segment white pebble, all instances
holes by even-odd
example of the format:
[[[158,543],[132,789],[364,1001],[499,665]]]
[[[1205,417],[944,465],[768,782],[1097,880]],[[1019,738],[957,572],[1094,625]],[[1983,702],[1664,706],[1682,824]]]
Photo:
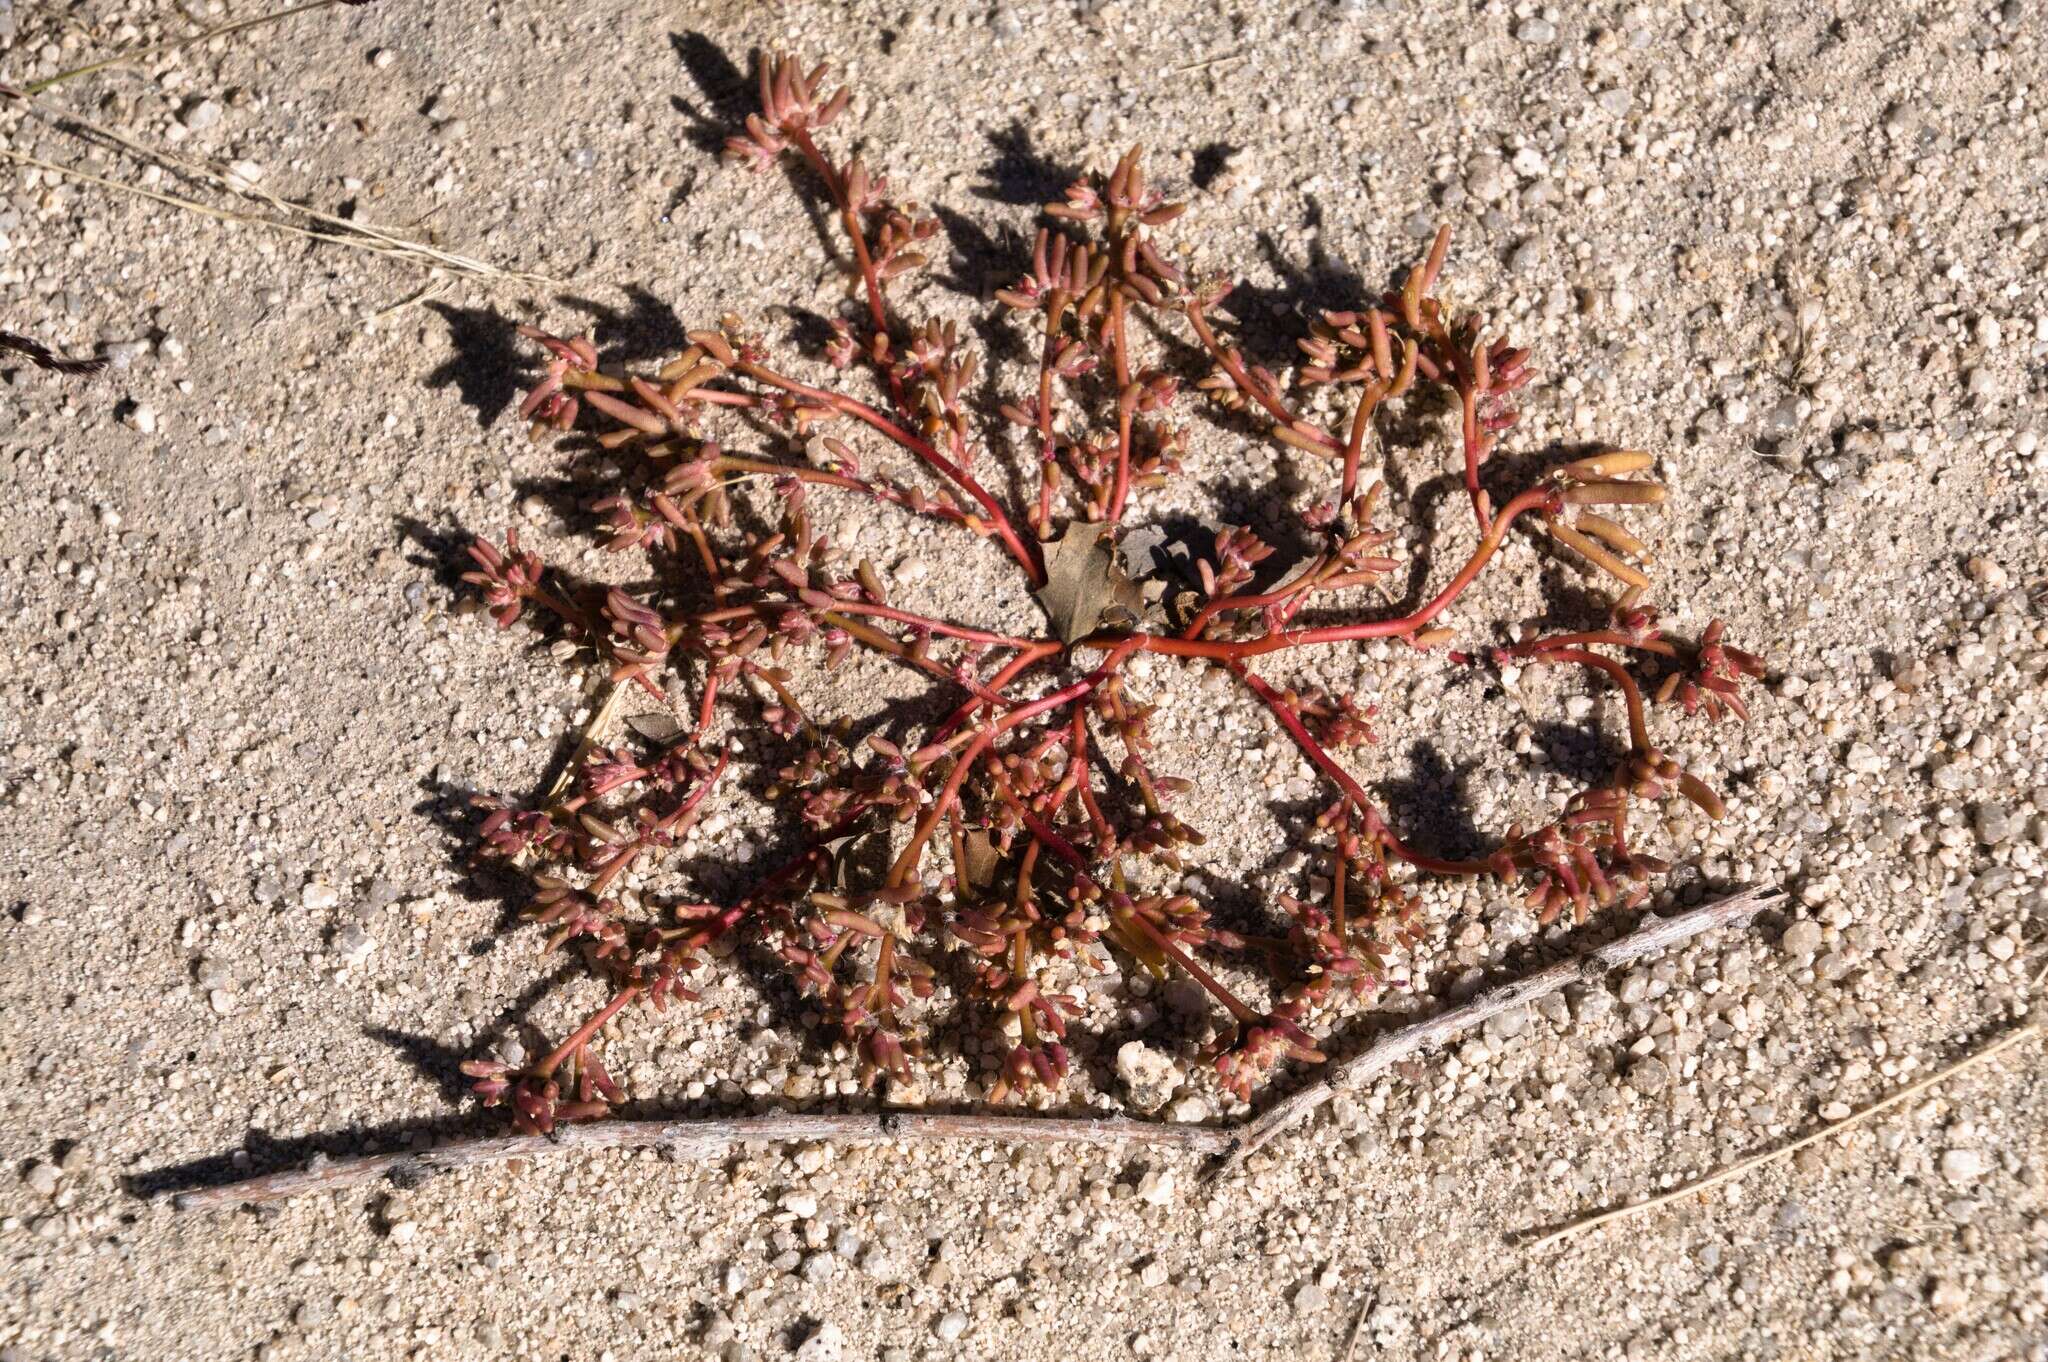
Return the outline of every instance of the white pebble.
[[[1145,1173],[1137,1186],[1136,1194],[1138,1199],[1150,1205],[1165,1205],[1176,1196],[1177,1182],[1172,1169],[1154,1169]]]
[[[218,125],[223,115],[222,105],[211,99],[202,99],[188,106],[180,115],[180,122],[191,131],[204,131]]]
[[[1157,1110],[1170,1100],[1183,1081],[1183,1074],[1173,1059],[1136,1040],[1121,1046],[1117,1053],[1116,1068],[1129,1102],[1140,1112],[1149,1113]]]
[[[796,1350],[797,1362],[839,1362],[844,1353],[845,1341],[844,1334],[840,1327],[828,1321],[819,1325]]]
[[[1943,1177],[1952,1183],[1964,1184],[1973,1182],[1983,1175],[1986,1167],[1984,1157],[1979,1151],[1968,1149],[1952,1149],[1942,1156],[1940,1166]]]
[[[1820,949],[1822,934],[1819,924],[1809,920],[1801,920],[1793,923],[1787,928],[1780,940],[1781,949],[1789,956],[1802,957],[1810,956]]]

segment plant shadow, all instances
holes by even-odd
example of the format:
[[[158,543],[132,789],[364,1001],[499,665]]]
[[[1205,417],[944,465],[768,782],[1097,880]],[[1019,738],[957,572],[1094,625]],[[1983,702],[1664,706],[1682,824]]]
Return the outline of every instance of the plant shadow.
[[[753,100],[754,81],[705,33],[694,31],[670,33],[671,48],[709,107],[705,110],[680,96],[671,96],[671,106],[691,123],[686,137],[699,151],[715,157],[722,152],[726,139],[742,126],[747,116],[755,111]]]
[[[1436,743],[1422,739],[1408,748],[1408,774],[1399,778],[1382,777],[1376,784],[1390,821],[1404,841],[1429,855],[1460,860],[1481,855],[1492,848],[1476,824],[1469,782],[1478,765],[1470,762],[1451,763]]]
[[[608,366],[629,367],[670,359],[688,346],[687,327],[671,305],[640,284],[622,288],[630,303],[624,310],[582,296],[564,295],[558,300],[587,314],[591,319],[588,328],[595,341],[601,363]]]
[[[516,326],[496,311],[483,308],[462,308],[432,300],[422,305],[447,323],[449,342],[455,352],[421,381],[429,389],[455,388],[459,401],[475,410],[479,427],[488,429],[539,371],[534,356],[517,343]]]

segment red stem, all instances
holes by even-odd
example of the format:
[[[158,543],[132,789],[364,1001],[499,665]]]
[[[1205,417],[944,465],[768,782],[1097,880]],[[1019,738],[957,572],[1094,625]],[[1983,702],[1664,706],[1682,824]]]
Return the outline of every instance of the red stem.
[[[1036,542],[1020,538],[999,503],[968,472],[924,440],[903,429],[878,410],[858,400],[791,380],[757,363],[744,362],[734,367],[736,372],[852,416],[873,427],[950,480],[975,500],[989,519],[992,530],[1025,569],[1034,587],[1044,585],[1046,578],[1042,558]]]
[[[1106,838],[1112,832],[1112,827],[1099,805],[1092,788],[1088,757],[1090,745],[1086,706],[1076,705],[1072,720],[1072,738],[1074,746],[1070,766],[1076,776],[1076,786],[1082,803],[1098,839]]]
[[[1061,646],[1048,641],[1031,647],[1013,658],[995,673],[983,686],[984,691],[1000,694],[1015,677],[1037,662],[1062,651]],[[978,696],[964,704],[945,720],[935,732],[933,741],[943,741],[950,737],[988,702]]]
[[[1553,508],[1557,495],[1556,489],[1546,486],[1529,489],[1513,499],[1493,521],[1486,536],[1463,568],[1441,592],[1413,614],[1396,619],[1271,633],[1251,640],[1221,641],[1175,638],[1151,634],[1103,635],[1084,640],[1076,646],[1109,647],[1134,642],[1144,650],[1168,655],[1202,657],[1223,661],[1241,660],[1299,646],[1410,635],[1416,633],[1450,606],[1469,586],[1500,546],[1506,531],[1519,515]]]
[[[1411,850],[1395,835],[1361,786],[1317,741],[1283,697],[1265,681],[1242,666],[1232,662],[1230,668],[1272,712],[1310,761],[1338,786],[1360,814],[1370,836],[1376,839],[1391,855],[1422,870],[1445,875],[1487,874],[1492,867],[1484,862],[1461,862],[1441,860]]]
[[[1513,646],[1507,650],[1508,655],[1521,658],[1536,657],[1555,648],[1603,645],[1627,648],[1671,658],[1677,657],[1677,648],[1663,639],[1637,639],[1616,630],[1598,630],[1545,637]]]
[[[888,882],[891,887],[899,887],[912,869],[941,818],[949,812],[971,767],[997,736],[1037,716],[1085,696],[1111,674],[1136,646],[1134,641],[1113,649],[1103,664],[1087,676],[1043,698],[1017,707],[977,734],[958,758],[943,790],[925,814],[891,869]]]
[[[1254,1023],[1261,1019],[1180,947],[1157,930],[1141,913],[1127,907],[1116,916],[1119,921],[1129,922],[1166,956],[1182,969],[1225,1007],[1239,1023]],[[1128,900],[1124,895],[1111,895],[1088,873],[1086,860],[1075,847],[1028,810],[1019,805],[1014,807],[1027,828],[1044,846],[1069,863],[1081,884],[1108,898]]]
[[[1049,641],[1013,637],[952,624],[893,607],[850,601],[837,601],[832,608],[833,613],[861,614],[890,620],[926,630],[932,633],[989,646],[1029,649]]]
[[[1122,292],[1112,289],[1110,306],[1110,336],[1118,394],[1118,438],[1116,472],[1112,493],[1106,512],[1106,519],[1113,524],[1121,521],[1129,490],[1129,468],[1132,449],[1132,431],[1137,395],[1132,385],[1125,325],[1125,306]]]
[[[1186,639],[1198,639],[1209,620],[1226,611],[1261,608],[1286,602],[1313,585],[1315,576],[1325,566],[1325,560],[1319,556],[1302,573],[1273,591],[1259,594],[1222,597],[1211,600],[1200,609],[1179,637]]]
[[[1648,752],[1651,746],[1647,732],[1643,701],[1639,688],[1624,666],[1616,660],[1579,648],[1559,647],[1546,649],[1532,656],[1538,661],[1573,663],[1603,672],[1620,688],[1626,700],[1632,743],[1637,752]]]
[[[1222,345],[1206,322],[1202,309],[1197,303],[1191,302],[1184,308],[1200,341],[1244,395],[1259,403],[1273,418],[1295,434],[1311,441],[1333,456],[1340,452],[1340,446],[1327,433],[1311,425],[1306,432],[1296,428],[1297,418],[1246,371],[1234,352]]]
[[[872,325],[877,333],[885,338],[889,335],[883,289],[854,206],[849,199],[846,186],[821,153],[805,128],[797,126],[786,129],[792,143],[814,172],[820,177],[839,212],[842,226],[849,239],[861,278]],[[893,369],[885,363],[883,367],[895,408],[902,410],[904,405],[900,382]]]
[[[1344,453],[1344,462],[1339,503],[1340,510],[1351,502],[1354,494],[1365,435],[1370,425],[1371,417],[1384,392],[1379,383],[1373,383],[1363,394],[1355,411]]]
[[[534,1070],[535,1076],[545,1078],[552,1076],[557,1068],[591,1039],[603,1025],[638,996],[641,991],[640,985],[629,985],[618,993],[552,1052],[541,1060]]]

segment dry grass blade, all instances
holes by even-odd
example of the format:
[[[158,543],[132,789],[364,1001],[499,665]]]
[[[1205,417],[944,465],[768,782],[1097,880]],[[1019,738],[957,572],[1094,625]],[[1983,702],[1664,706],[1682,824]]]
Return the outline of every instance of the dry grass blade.
[[[543,803],[550,806],[562,797],[572,782],[576,772],[591,752],[608,739],[618,707],[624,696],[624,687],[613,684],[607,686],[605,695],[587,723],[574,751],[549,787]]]
[[[152,55],[177,50],[215,39],[277,23],[296,16],[346,3],[359,4],[365,0],[311,0],[297,6],[215,27],[190,36],[124,50],[103,59],[53,75],[23,87],[28,94],[35,94],[64,82]]]
[[[1713,1173],[1692,1180],[1657,1196],[1604,1211],[1569,1223],[1528,1243],[1529,1250],[1537,1251],[1585,1231],[1626,1218],[1630,1218],[1734,1180],[1760,1166],[1776,1162],[1904,1102],[2042,1033],[2041,1025],[2028,1022],[1969,1055],[1837,1121],[1826,1124],[1790,1143],[1746,1158]]]
[[[426,268],[445,268],[477,279],[551,285],[558,282],[539,274],[506,270],[380,231],[361,235],[316,229],[266,217],[218,208],[189,198],[157,192],[0,147],[0,157],[62,177],[73,179],[228,223],[254,227],[398,259]],[[326,215],[288,205],[293,211],[324,220]]]
[[[274,219],[217,208],[186,197],[156,192],[7,150],[8,157],[51,173],[81,180],[229,222],[267,228],[315,240],[410,260],[414,264],[488,281],[554,286],[562,282],[544,274],[502,268],[485,261],[437,247],[371,222],[349,219],[282,198],[223,167],[141,143],[117,130],[75,112],[52,107],[2,85],[0,93],[52,127],[91,143],[103,143],[141,160],[267,206],[282,216]]]

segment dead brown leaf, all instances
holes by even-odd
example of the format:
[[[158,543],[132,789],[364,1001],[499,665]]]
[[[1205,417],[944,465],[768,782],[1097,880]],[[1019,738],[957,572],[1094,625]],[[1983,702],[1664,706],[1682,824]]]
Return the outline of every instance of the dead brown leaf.
[[[999,862],[999,856],[986,830],[975,829],[966,833],[963,839],[964,859],[965,863],[960,869],[966,884],[974,890],[984,890],[993,883]]]
[[[1143,611],[1143,598],[1123,568],[1109,523],[1076,521],[1046,547],[1047,583],[1035,592],[1061,642],[1070,644],[1095,632],[1103,624],[1124,628],[1136,623]]]
[[[652,711],[627,717],[624,721],[625,725],[643,739],[662,747],[671,746],[685,736],[687,731],[682,724],[674,715],[658,711]]]

